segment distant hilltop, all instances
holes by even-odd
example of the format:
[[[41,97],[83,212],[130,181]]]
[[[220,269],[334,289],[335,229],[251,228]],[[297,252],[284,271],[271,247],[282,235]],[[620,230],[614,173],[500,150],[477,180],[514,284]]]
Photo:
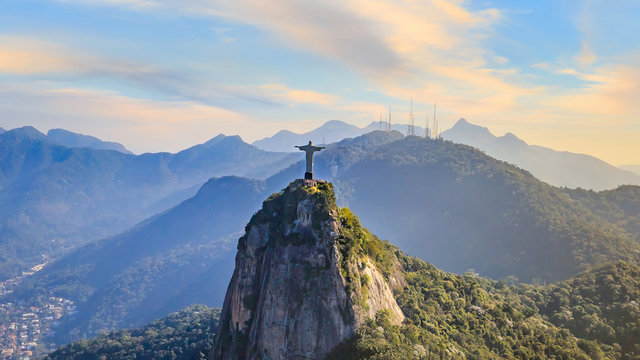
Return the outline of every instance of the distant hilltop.
[[[83,147],[101,150],[113,150],[128,154],[132,153],[123,146],[124,145],[115,142],[103,141],[95,137],[81,134],[62,129],[52,129],[47,132],[47,137],[58,142],[62,145],[69,147]]]
[[[555,150],[550,148],[528,144],[513,133],[507,133],[502,136],[494,136],[488,128],[476,125],[462,118],[452,128],[441,133],[443,139],[475,147],[500,160],[506,161],[530,172],[535,176],[554,186],[589,189],[598,191],[612,189],[625,184],[640,185],[640,166],[622,168],[618,168],[592,156],[588,155]],[[269,137],[255,141],[253,145],[264,150],[288,152],[296,152],[294,146],[312,140],[314,144],[323,145],[358,136],[377,130],[387,130],[387,123],[374,122],[362,128],[337,120],[332,120],[311,131],[299,134],[284,129]],[[406,135],[408,130],[408,124],[392,124],[391,129]],[[425,129],[416,125],[415,134],[422,137],[425,133]]]
[[[319,127],[311,131],[303,133],[297,133],[287,130],[282,130],[271,136],[254,142],[251,144],[266,151],[278,151],[293,152],[297,150],[292,147],[301,143],[305,143],[310,140],[315,144],[320,145],[328,144],[340,141],[346,138],[351,138],[363,135],[372,131],[379,130],[387,130],[387,123],[373,122],[367,126],[362,128],[356,126],[339,120],[330,120]],[[391,129],[405,134],[407,130],[407,125],[399,124],[392,124]],[[416,126],[416,133],[423,134],[425,130]]]

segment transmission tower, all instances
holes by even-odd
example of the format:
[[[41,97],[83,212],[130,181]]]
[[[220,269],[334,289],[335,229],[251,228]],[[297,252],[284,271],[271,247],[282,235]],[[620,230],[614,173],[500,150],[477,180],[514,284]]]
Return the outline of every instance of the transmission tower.
[[[412,98],[411,100],[411,104],[410,109],[409,120],[407,136],[415,136],[415,121],[413,112],[412,107]]]
[[[433,129],[434,135],[433,133],[433,138],[436,139],[439,137],[438,132],[438,122],[436,117],[436,113],[437,105],[438,104],[434,103],[434,107],[433,122]]]
[[[426,139],[430,138],[429,125],[428,121],[429,123],[428,115],[425,115],[425,136],[424,134],[425,139]]]

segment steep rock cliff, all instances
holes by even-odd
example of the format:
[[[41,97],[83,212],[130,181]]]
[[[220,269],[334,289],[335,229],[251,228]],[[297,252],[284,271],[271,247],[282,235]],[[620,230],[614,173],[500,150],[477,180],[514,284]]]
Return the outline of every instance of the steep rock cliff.
[[[269,197],[247,226],[245,235],[239,239],[235,270],[227,291],[212,358],[217,359],[321,359],[340,343],[354,335],[356,329],[382,309],[388,310],[394,322],[401,323],[404,317],[393,296],[389,283],[402,287],[402,277],[393,275],[393,264],[386,264],[386,271],[366,254],[365,247],[369,233],[361,227],[356,218],[346,209],[337,209],[332,183],[296,180],[284,190]]]

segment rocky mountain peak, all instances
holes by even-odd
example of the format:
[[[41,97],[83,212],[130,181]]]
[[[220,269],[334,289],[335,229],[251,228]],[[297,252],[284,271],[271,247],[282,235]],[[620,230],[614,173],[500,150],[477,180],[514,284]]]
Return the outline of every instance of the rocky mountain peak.
[[[365,250],[370,234],[361,227],[356,217],[347,209],[340,209],[336,206],[333,184],[318,180],[307,181],[298,179],[264,201],[262,209],[253,216],[238,244],[235,270],[227,291],[212,359],[321,359],[338,345],[355,334],[356,329],[381,310],[388,310],[394,322],[399,323],[405,318],[393,297],[389,283],[400,287],[404,280],[388,271],[395,265],[389,263],[385,274],[380,270],[382,266],[368,256]]]

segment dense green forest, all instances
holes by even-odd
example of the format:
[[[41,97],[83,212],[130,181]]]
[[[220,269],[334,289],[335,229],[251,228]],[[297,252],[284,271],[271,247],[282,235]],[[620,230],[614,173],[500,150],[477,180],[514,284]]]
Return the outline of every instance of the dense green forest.
[[[624,262],[617,262],[598,266],[567,281],[540,288],[523,285],[519,288],[519,293],[534,302],[542,315],[556,326],[569,329],[575,336],[611,346],[610,350],[624,358],[640,358],[640,268]]]
[[[393,325],[388,313],[380,312],[363,327],[352,340],[339,347],[327,358],[364,359],[564,359],[640,359],[640,307],[636,301],[640,298],[640,268],[623,262],[598,266],[570,280],[546,286],[523,285],[511,286],[504,281],[489,280],[470,273],[459,275],[444,272],[419,259],[407,256],[387,242],[382,241],[360,226],[358,219],[350,211],[342,209],[340,213],[343,225],[350,229],[349,241],[342,241],[340,246],[349,248],[348,256],[367,256],[373,260],[386,277],[393,276],[399,264],[405,285],[396,287],[394,296],[407,318],[401,327]]]
[[[600,213],[583,204],[565,191],[542,182],[526,171],[488,156],[475,148],[446,141],[410,137],[376,148],[338,176],[334,182],[343,198],[338,201],[350,207],[373,232],[390,240],[404,251],[451,272],[462,273],[471,269],[483,276],[499,279],[514,277],[521,281],[542,283],[567,279],[598,263],[621,260],[638,263],[640,246],[633,239],[631,227],[623,224],[637,219],[639,199],[634,203],[624,203],[629,196],[618,191],[591,194],[595,197],[606,197],[610,203],[618,204],[611,213],[604,207]]]
[[[200,305],[194,305],[137,329],[116,331],[90,340],[83,340],[63,347],[44,357],[51,360],[62,359],[86,360],[103,359],[119,359],[123,360],[136,359],[206,359],[212,348],[214,335],[217,328],[221,309],[213,309]]]
[[[629,235],[629,236],[640,242],[640,186],[624,185],[612,190],[597,192],[581,189],[561,189],[566,193],[574,200],[578,202],[600,217],[623,228]]]
[[[538,310],[544,305],[535,301],[535,297],[527,295],[519,287],[509,286],[503,281],[493,281],[479,277],[471,273],[459,275],[444,272],[416,258],[407,256],[387,242],[381,241],[359,225],[358,219],[348,211],[341,210],[342,224],[350,229],[351,239],[348,243],[349,256],[370,257],[386,277],[393,276],[394,268],[401,267],[404,285],[395,287],[395,297],[406,317],[405,322],[400,326],[393,325],[387,312],[380,312],[356,333],[354,338],[340,346],[326,358],[331,359],[479,359],[521,358],[534,359],[589,359],[605,353],[613,358],[622,358],[622,351],[603,344],[577,338],[569,330],[552,325]],[[534,294],[544,293],[547,288],[530,286]]]
[[[396,300],[407,318],[401,326],[393,325],[387,312],[382,311],[358,330],[355,337],[339,346],[328,358],[333,359],[640,359],[640,307],[637,302],[640,297],[640,268],[622,261],[596,267],[569,280],[545,286],[525,285],[510,285],[505,282],[486,279],[471,273],[460,275],[444,272],[417,258],[406,256],[394,246],[377,238],[360,225],[358,219],[347,209],[340,209],[342,225],[349,228],[349,236],[340,241],[341,256],[370,257],[385,277],[401,275],[403,282],[394,289]],[[88,359],[109,358],[140,359],[201,358],[211,347],[219,312],[199,306],[190,308],[137,330],[118,331],[88,341],[84,340],[61,348],[48,357],[52,359]]]

